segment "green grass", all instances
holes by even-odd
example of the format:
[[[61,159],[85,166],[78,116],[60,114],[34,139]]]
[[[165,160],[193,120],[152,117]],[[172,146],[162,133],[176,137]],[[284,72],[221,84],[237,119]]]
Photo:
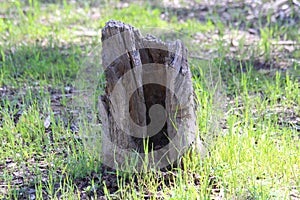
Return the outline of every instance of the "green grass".
[[[146,33],[153,32],[163,39],[178,38],[183,39],[193,54],[199,52],[197,44],[191,43],[194,34],[199,32],[209,34],[217,30],[222,34],[228,30],[237,31],[232,26],[228,27],[220,21],[216,24],[209,20],[204,24],[192,19],[179,23],[175,15],[169,23],[160,19],[161,10],[147,4],[143,6],[133,5],[123,9],[112,8],[108,5],[94,9],[87,4],[72,4],[65,1],[61,4],[41,3],[37,1],[29,1],[28,5],[20,1],[14,1],[10,3],[2,3],[0,12],[5,14],[6,18],[0,18],[0,173],[0,198],[12,199],[29,198],[69,199],[94,198],[104,195],[109,199],[140,199],[144,198],[187,199],[210,199],[219,197],[223,199],[288,199],[293,195],[300,195],[300,153],[299,149],[300,109],[299,65],[293,62],[286,71],[269,69],[261,70],[254,67],[256,52],[264,51],[266,60],[277,60],[272,57],[272,41],[278,41],[280,36],[300,42],[298,37],[293,31],[300,27],[285,28],[278,24],[261,28],[261,35],[257,44],[253,44],[254,54],[251,59],[243,60],[248,54],[243,43],[244,37],[239,42],[239,49],[245,52],[239,57],[228,60],[229,49],[220,39],[201,46],[204,50],[216,49],[218,57],[204,60],[194,59],[189,60],[192,72],[197,104],[197,121],[201,138],[208,144],[209,155],[202,159],[194,153],[183,158],[184,169],[175,169],[169,172],[152,172],[134,175],[118,172],[112,173],[113,183],[101,178],[109,173],[102,171],[101,164],[90,152],[85,150],[80,135],[80,128],[74,130],[76,123],[76,110],[69,104],[72,100],[66,87],[73,85],[78,72],[88,57],[88,53],[100,44],[100,30],[109,19],[117,19],[133,25]],[[299,51],[294,51],[291,57],[299,61]]]

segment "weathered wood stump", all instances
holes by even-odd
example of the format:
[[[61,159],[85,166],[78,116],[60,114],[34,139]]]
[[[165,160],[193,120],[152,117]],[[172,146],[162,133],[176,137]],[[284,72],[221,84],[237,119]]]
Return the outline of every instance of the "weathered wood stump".
[[[103,131],[102,136],[102,155],[103,163],[111,167],[120,167],[126,163],[132,165],[135,161],[136,167],[145,167],[145,159],[148,160],[148,167],[164,167],[176,160],[194,143],[198,149],[202,152],[203,148],[197,134],[195,107],[193,96],[193,90],[189,65],[187,59],[187,50],[182,43],[178,40],[174,42],[166,43],[149,35],[143,37],[138,30],[131,26],[118,21],[110,20],[102,30],[102,63],[105,70],[106,82],[106,88],[105,95],[101,96],[99,105]]]

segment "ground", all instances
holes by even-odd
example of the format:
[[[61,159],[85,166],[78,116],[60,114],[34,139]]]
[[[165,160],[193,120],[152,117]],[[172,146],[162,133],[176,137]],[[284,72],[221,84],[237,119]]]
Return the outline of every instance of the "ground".
[[[0,9],[0,139],[0,195],[1,199],[144,199],[300,199],[300,97],[300,2],[296,0],[257,1],[200,1],[149,1],[145,2],[113,1],[45,1],[21,1],[1,2]],[[166,41],[178,39],[182,40],[189,49],[189,62],[192,72],[197,105],[197,120],[200,134],[209,151],[208,155],[202,159],[196,153],[183,158],[183,166],[165,171],[150,172],[146,174],[128,174],[106,168],[88,151],[84,149],[83,141],[77,108],[72,103],[77,94],[82,92],[74,83],[86,65],[97,64],[97,59],[101,50],[101,29],[109,19],[121,20],[132,25],[141,30],[144,35],[149,33]],[[101,76],[98,89],[100,93],[105,87]]]

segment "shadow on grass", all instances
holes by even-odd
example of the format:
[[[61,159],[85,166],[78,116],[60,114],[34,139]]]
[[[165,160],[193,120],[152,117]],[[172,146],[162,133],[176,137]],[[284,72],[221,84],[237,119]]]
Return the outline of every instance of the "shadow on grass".
[[[0,64],[1,71],[0,88],[0,92],[2,108],[8,107],[8,110],[2,110],[8,115],[13,113],[12,118],[16,126],[20,123],[26,123],[18,121],[26,110],[37,100],[41,103],[38,106],[42,107],[42,102],[46,101],[51,102],[46,107],[41,109],[41,118],[39,123],[43,123],[44,128],[39,140],[33,140],[32,143],[42,142],[35,145],[41,148],[38,153],[42,153],[38,158],[34,153],[25,159],[20,161],[16,161],[10,156],[0,158],[5,161],[0,164],[1,169],[8,168],[8,173],[16,182],[12,181],[11,189],[16,187],[18,191],[14,192],[13,189],[7,193],[16,194],[18,198],[27,198],[40,192],[43,198],[51,194],[58,197],[65,192],[76,193],[78,190],[81,198],[93,197],[95,192],[99,197],[104,195],[104,181],[109,193],[113,193],[118,190],[117,179],[115,172],[102,166],[97,162],[82,151],[82,145],[79,139],[75,137],[77,133],[76,128],[72,130],[72,123],[69,117],[73,115],[62,116],[61,113],[65,113],[67,106],[68,99],[72,97],[73,93],[65,87],[70,87],[75,79],[81,64],[87,52],[85,45],[71,45],[67,47],[50,46],[33,45],[35,46],[23,46],[4,51],[5,56]],[[233,90],[229,92],[232,96],[237,88],[233,77],[239,81],[242,79],[241,74],[247,71],[265,69],[270,71],[273,67],[277,70],[279,69],[275,65],[257,60],[240,61],[232,59],[215,58],[211,61],[217,63],[220,61],[222,66],[221,73],[226,87]],[[37,181],[29,181],[31,176],[37,176],[34,170],[29,170],[28,180],[25,180],[23,174],[17,173],[21,170],[17,168],[10,170],[10,166],[14,163],[26,162],[31,159],[35,159],[39,162],[29,162],[29,165],[38,165],[41,172]],[[51,117],[50,125],[44,126],[49,112],[56,113],[52,119]],[[22,150],[31,147],[29,142],[18,144]],[[173,12],[183,12],[183,16],[191,11],[188,10],[177,10]],[[250,81],[249,85],[257,83],[254,76]],[[3,117],[0,116],[0,126],[4,127]],[[6,132],[10,131],[12,127],[6,126]],[[62,102],[63,97],[67,99],[65,103]],[[275,85],[275,79],[270,83]],[[26,171],[29,167],[21,168]],[[66,113],[71,112],[67,108]],[[196,70],[194,76],[198,75]],[[57,164],[58,168],[52,166]],[[200,8],[205,10],[210,8]],[[213,65],[213,67],[218,67],[218,65]],[[262,79],[265,74],[261,74]],[[272,74],[273,79],[276,75]],[[264,84],[263,81],[258,84]],[[71,88],[73,91],[77,88]]]

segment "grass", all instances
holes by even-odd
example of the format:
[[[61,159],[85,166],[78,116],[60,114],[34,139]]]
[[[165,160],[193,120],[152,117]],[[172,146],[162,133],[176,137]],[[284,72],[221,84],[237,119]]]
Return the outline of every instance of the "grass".
[[[255,65],[256,54],[263,50],[266,65],[277,58],[272,57],[272,41],[278,41],[281,37],[299,42],[299,36],[293,33],[298,27],[283,28],[279,23],[260,27],[261,34],[257,44],[253,44],[253,49],[257,49],[249,59],[242,60],[249,55],[243,42],[247,38],[241,38],[238,42],[241,55],[236,59],[227,60],[230,49],[222,38],[200,46],[202,50],[215,49],[218,57],[204,60],[194,59],[189,60],[193,76],[194,87],[198,105],[197,115],[199,130],[203,139],[208,145],[210,154],[202,160],[197,154],[183,158],[185,169],[175,169],[169,172],[157,171],[133,176],[125,173],[103,171],[101,164],[92,154],[84,149],[79,128],[76,123],[76,110],[70,105],[72,94],[67,87],[77,92],[72,86],[81,67],[86,61],[88,53],[100,44],[99,30],[107,20],[113,18],[132,24],[144,32],[153,31],[165,40],[171,38],[180,38],[185,41],[191,52],[199,53],[199,47],[191,42],[196,33],[213,34],[217,29],[222,34],[236,29],[221,22],[214,24],[210,19],[205,24],[192,19],[179,23],[175,15],[169,23],[160,19],[161,9],[152,7],[148,4],[142,6],[132,5],[123,9],[112,8],[108,5],[94,8],[86,4],[73,4],[66,2],[53,4],[30,1],[27,5],[21,1],[14,1],[9,3],[2,3],[0,12],[6,17],[0,18],[0,105],[0,197],[8,199],[44,199],[65,199],[98,198],[103,195],[108,199],[140,199],[144,198],[187,199],[281,199],[300,198],[300,156],[299,145],[300,107],[299,66],[295,61],[284,71],[276,68],[258,69]],[[296,49],[292,54],[292,59],[300,60],[299,54]],[[157,33],[152,27],[157,27]]]

